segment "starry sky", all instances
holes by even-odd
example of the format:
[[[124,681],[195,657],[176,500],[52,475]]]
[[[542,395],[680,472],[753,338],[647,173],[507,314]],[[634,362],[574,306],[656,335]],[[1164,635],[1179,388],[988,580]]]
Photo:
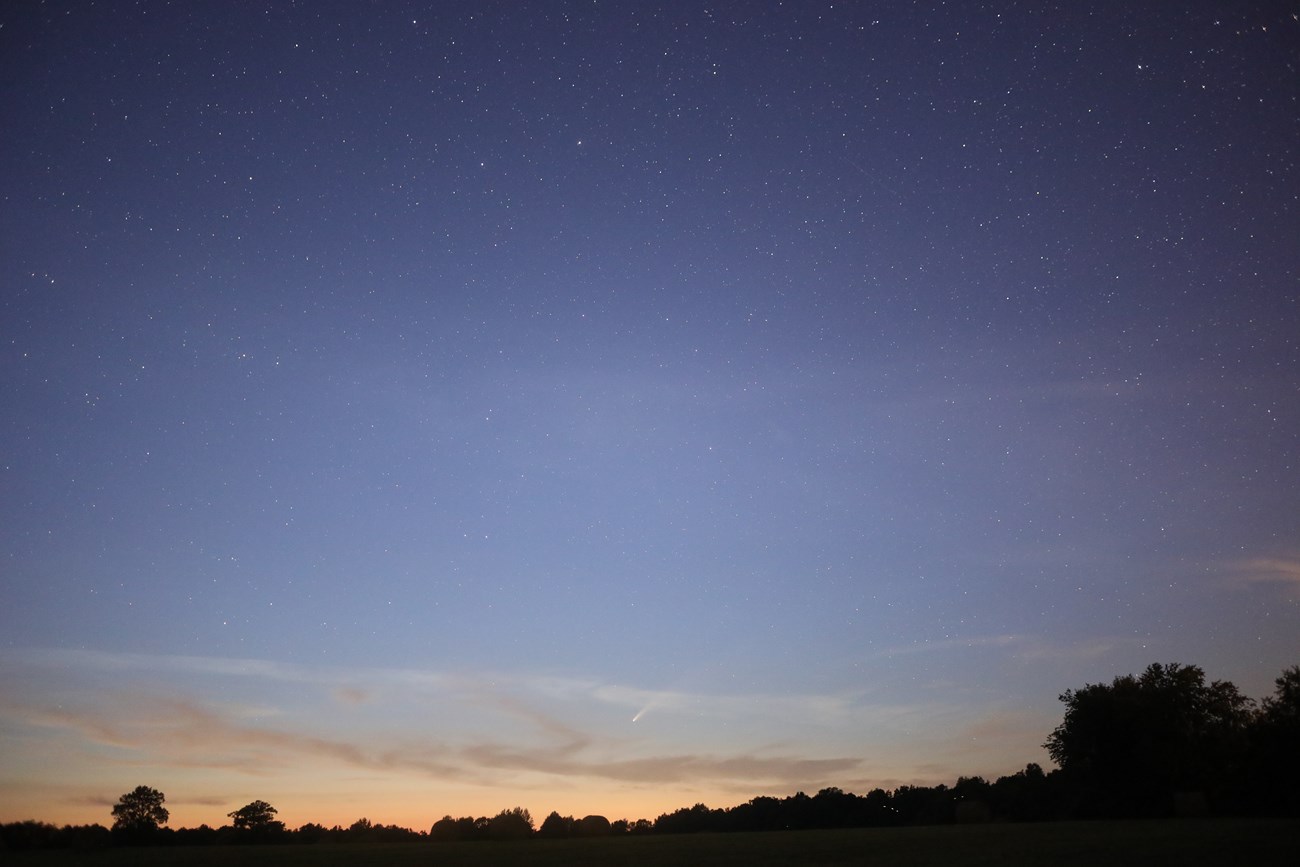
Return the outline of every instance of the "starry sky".
[[[489,815],[508,807],[637,819],[701,801],[715,807],[833,785],[852,791],[1007,774],[1048,758],[1040,745],[1061,717],[1060,692],[1166,661],[1196,664],[1259,699],[1300,649],[1300,37],[1294,3],[752,2],[22,2],[0,11],[0,592],[0,821],[109,822],[108,805],[138,784],[164,790],[175,825],[224,824],[227,811],[263,798],[291,825],[370,820],[426,828],[442,815]]]

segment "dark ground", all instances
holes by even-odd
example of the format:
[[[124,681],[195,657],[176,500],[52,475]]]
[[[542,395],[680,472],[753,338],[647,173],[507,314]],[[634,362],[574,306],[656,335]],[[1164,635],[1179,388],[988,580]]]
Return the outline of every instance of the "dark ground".
[[[1050,865],[1054,867],[1132,865],[1136,867],[1288,864],[1300,849],[1300,820],[1188,820],[921,827],[917,828],[650,836],[506,843],[321,844],[301,846],[239,846],[0,853],[0,862],[21,867],[83,865],[90,867],[144,867],[179,864],[212,867],[231,865],[300,865],[312,867],[434,865],[537,865],[649,867],[653,865],[879,865],[883,867],[965,867],[972,865]]]

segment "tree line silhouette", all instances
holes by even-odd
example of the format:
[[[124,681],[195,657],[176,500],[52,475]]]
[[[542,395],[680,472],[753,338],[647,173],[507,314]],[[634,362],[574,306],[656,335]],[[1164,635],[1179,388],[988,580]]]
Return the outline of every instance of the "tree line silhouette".
[[[528,811],[517,806],[490,817],[442,817],[427,832],[359,820],[346,828],[306,824],[292,831],[276,818],[277,808],[259,799],[227,814],[231,825],[170,830],[163,792],[143,785],[123,795],[112,809],[113,825],[56,826],[33,820],[0,825],[0,851],[39,848],[96,848],[111,845],[192,845],[555,839],[614,835],[884,827],[935,824],[1215,815],[1300,817],[1300,665],[1286,669],[1275,682],[1275,694],[1256,704],[1228,681],[1207,682],[1199,666],[1151,664],[1140,674],[1064,692],[1065,717],[1043,744],[1059,768],[1046,773],[1037,763],[991,782],[977,776],[960,778],[951,786],[905,786],[889,791],[878,787],[861,796],[829,786],[810,796],[802,792],[783,798],[760,796],[731,808],[712,808],[698,803],[649,820],[615,820],[592,814],[579,819],[553,812],[537,827]]]

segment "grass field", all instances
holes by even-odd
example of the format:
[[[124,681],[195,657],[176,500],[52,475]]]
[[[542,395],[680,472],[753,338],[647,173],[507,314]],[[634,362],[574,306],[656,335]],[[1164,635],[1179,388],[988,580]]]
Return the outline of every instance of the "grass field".
[[[94,852],[59,851],[0,854],[0,862],[22,867],[193,865],[197,867],[256,867],[262,865],[424,867],[493,867],[497,865],[537,865],[541,867],[688,865],[879,865],[885,867],[963,867],[970,865],[1065,865],[1130,865],[1143,867],[1217,865],[1266,865],[1291,863],[1300,849],[1300,820],[1217,820],[1080,823],[923,827],[917,828],[624,837],[581,840],[459,843],[363,844],[246,847],[236,846],[159,849],[111,849]]]

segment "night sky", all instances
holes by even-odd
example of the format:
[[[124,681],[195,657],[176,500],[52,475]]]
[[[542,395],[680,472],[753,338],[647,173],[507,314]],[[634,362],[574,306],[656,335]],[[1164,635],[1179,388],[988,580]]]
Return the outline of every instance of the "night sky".
[[[1199,666],[1259,699],[1300,652],[1300,31],[1293,3],[359,2],[20,2],[0,13],[0,820],[109,823],[108,806],[138,784],[164,790],[176,825],[213,824],[252,799],[270,800],[290,825],[370,820],[426,828],[442,815],[489,815],[508,807],[636,819],[702,801],[714,807],[833,785],[854,792],[1051,766],[1041,745],[1061,716],[1060,692],[1171,660]]]

